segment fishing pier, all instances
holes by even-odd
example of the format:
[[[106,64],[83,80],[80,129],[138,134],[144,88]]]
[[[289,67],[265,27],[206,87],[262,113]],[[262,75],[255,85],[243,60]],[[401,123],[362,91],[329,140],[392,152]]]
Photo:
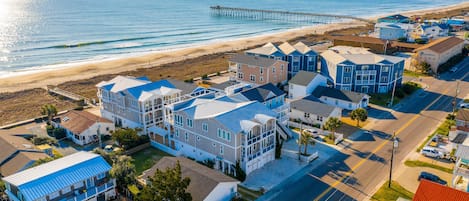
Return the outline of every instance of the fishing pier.
[[[325,14],[317,13],[295,12],[285,11],[256,9],[242,8],[227,7],[216,5],[218,6],[210,6],[211,14],[215,16],[223,16],[237,18],[241,18],[257,20],[264,20],[283,21],[288,22],[307,23],[326,24],[349,20],[355,20],[364,22],[369,23],[374,23],[370,20],[353,16],[343,15]]]

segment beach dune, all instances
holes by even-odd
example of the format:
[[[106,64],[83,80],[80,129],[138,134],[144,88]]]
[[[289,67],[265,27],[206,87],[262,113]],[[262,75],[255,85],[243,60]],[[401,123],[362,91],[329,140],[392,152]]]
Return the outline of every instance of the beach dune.
[[[269,42],[275,42],[286,41],[290,39],[311,34],[323,34],[324,32],[347,28],[362,26],[367,26],[364,22],[353,21],[351,22],[330,24],[289,30],[284,32],[222,42],[216,42],[205,45],[201,45],[179,49],[149,53],[141,56],[134,56],[84,63],[80,63],[65,65],[56,69],[50,69],[33,73],[0,78],[0,92],[11,92],[35,88],[40,88],[49,85],[57,85],[69,81],[92,78],[99,75],[119,73],[134,70],[140,68],[147,68],[210,54],[222,52],[226,52],[239,50]],[[469,2],[464,2],[459,4],[445,7],[405,12],[402,14],[409,15],[421,15],[429,13],[442,12],[455,9],[469,7]],[[374,20],[379,17],[374,17],[370,20]]]

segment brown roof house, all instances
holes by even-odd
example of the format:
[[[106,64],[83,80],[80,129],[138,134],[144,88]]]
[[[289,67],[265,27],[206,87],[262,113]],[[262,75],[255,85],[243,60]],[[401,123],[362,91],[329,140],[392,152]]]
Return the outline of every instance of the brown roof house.
[[[235,74],[230,78],[239,82],[250,83],[256,85],[261,85],[269,83],[275,84],[287,82],[288,62],[274,59],[251,55],[237,54],[229,59],[229,71]]]
[[[1,149],[0,154],[0,176],[5,177],[21,171],[31,167],[34,162],[40,159],[50,157],[40,150],[35,147],[31,142],[22,137],[24,135],[29,135],[32,133],[30,131],[23,129],[9,129],[7,130],[0,130],[0,145]]]
[[[421,47],[414,50],[416,54],[415,58],[419,61],[423,61],[430,64],[431,68],[433,72],[438,72],[438,67],[448,61],[452,57],[462,53],[462,50],[464,46],[464,40],[456,37],[446,37],[444,38],[440,38],[433,41]]]
[[[66,131],[67,137],[71,139],[75,143],[82,146],[91,143],[98,141],[98,135],[110,135],[110,131],[115,130],[115,126],[113,122],[85,111],[72,110],[60,115],[54,122],[54,126],[64,128]]]
[[[178,160],[181,167],[182,177],[189,177],[191,180],[187,190],[191,195],[194,201],[209,201],[213,200],[222,201],[229,201],[237,194],[237,186],[240,182],[230,177],[225,175],[220,172],[207,167],[189,159],[182,157],[164,157],[151,168],[147,170],[139,177],[139,181],[145,185],[147,182],[147,178],[153,176],[157,169],[164,171],[168,168],[174,168]]]

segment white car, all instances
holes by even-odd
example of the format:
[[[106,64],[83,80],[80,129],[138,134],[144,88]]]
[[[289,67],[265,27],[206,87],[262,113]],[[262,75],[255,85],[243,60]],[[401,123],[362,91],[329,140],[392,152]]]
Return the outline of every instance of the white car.
[[[303,131],[311,135],[315,138],[319,137],[319,132],[317,130],[311,129],[306,129]]]
[[[429,147],[425,147],[421,150],[421,154],[422,154],[428,157],[437,158],[444,158],[444,154],[437,150],[433,148]]]
[[[469,108],[469,103],[462,103],[458,106],[461,108]]]

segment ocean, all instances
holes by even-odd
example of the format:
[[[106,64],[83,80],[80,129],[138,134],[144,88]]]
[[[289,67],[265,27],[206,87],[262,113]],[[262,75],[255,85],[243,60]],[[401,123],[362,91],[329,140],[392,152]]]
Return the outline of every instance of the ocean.
[[[303,23],[238,19],[210,15],[210,6],[217,5],[258,9],[266,9],[349,15],[360,17],[367,17],[387,13],[443,6],[463,2],[463,0],[346,0],[206,0],[24,0],[0,0],[0,78],[22,73],[54,68],[63,64],[100,60],[155,51],[162,51],[194,45],[246,37],[275,32],[312,25]]]

